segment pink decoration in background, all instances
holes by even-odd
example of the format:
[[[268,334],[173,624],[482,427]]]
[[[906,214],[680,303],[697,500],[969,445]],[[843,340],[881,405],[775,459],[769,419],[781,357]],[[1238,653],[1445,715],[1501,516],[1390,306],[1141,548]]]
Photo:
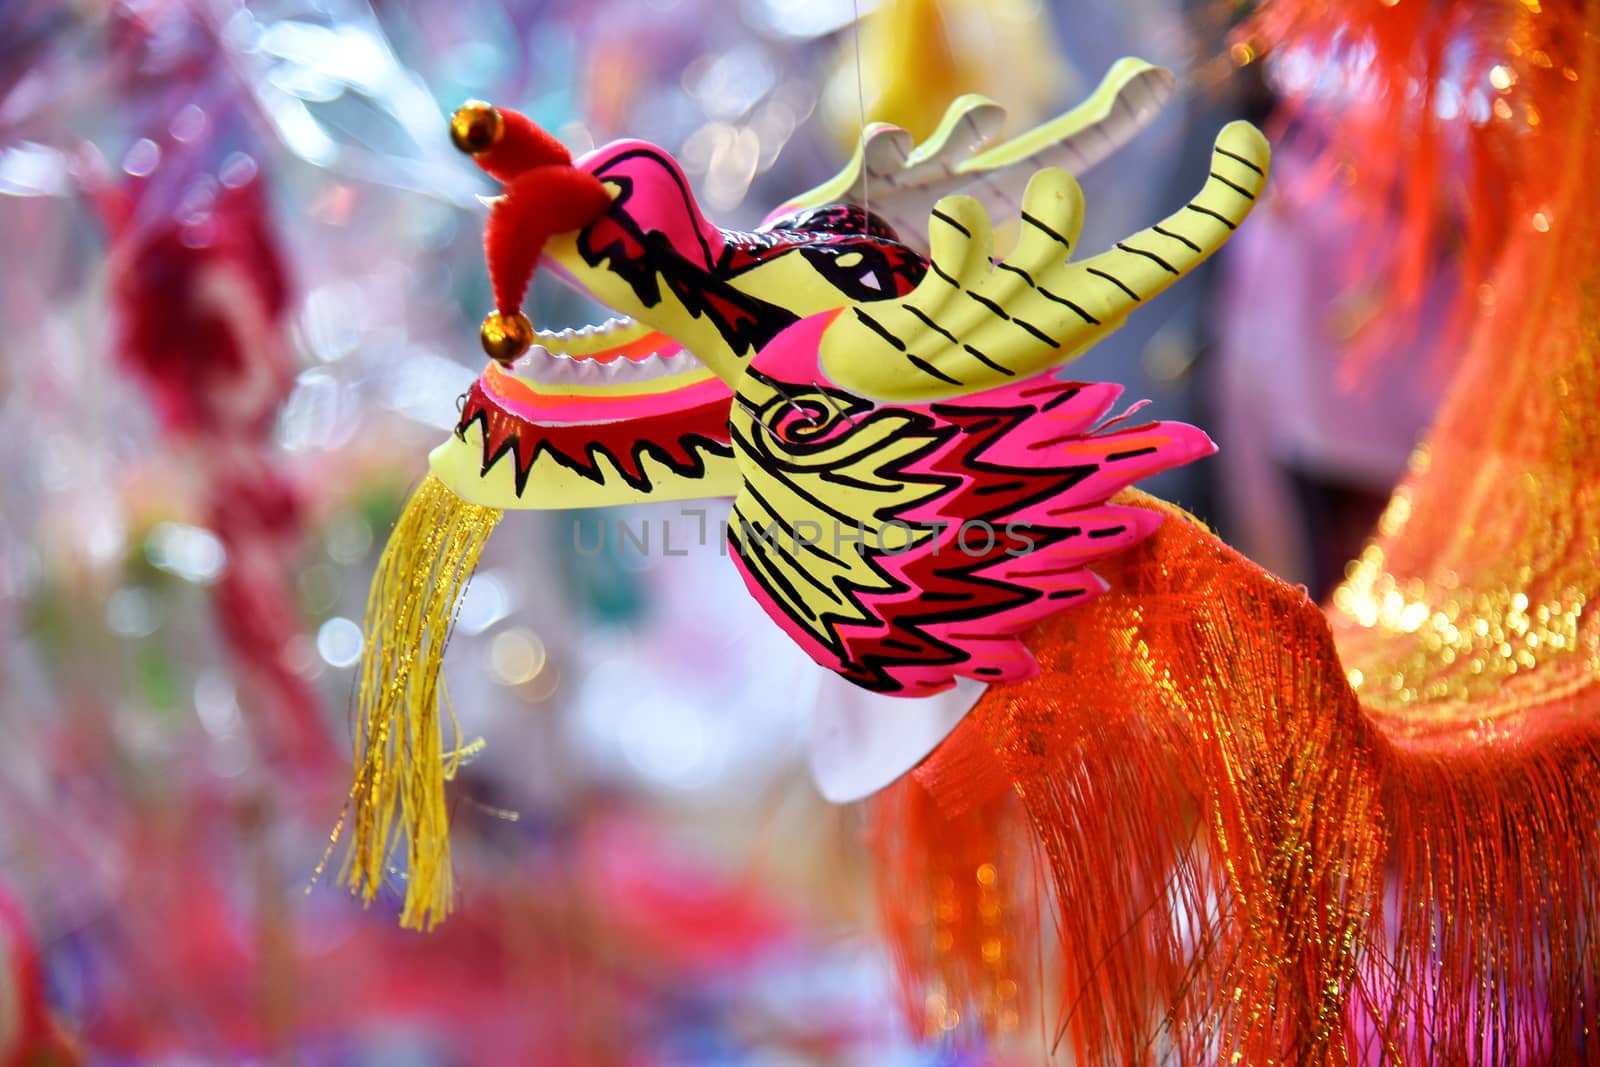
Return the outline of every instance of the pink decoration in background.
[[[100,178],[88,189],[112,238],[108,257],[118,362],[144,387],[171,442],[193,459],[207,519],[226,552],[213,599],[222,640],[238,667],[238,690],[270,754],[300,764],[327,763],[332,755],[315,692],[290,663],[300,621],[290,578],[304,516],[299,490],[271,459],[273,421],[295,378],[296,360],[282,328],[291,293],[257,166],[248,153],[227,148],[243,141],[241,86],[214,98],[209,110],[194,104],[197,86],[213,81],[215,55],[201,39],[188,55],[159,72],[139,66],[137,78],[164,72],[172,81],[154,93],[152,126],[161,132],[140,142],[152,163],[132,168],[115,184]],[[125,15],[117,28],[132,51],[145,46],[156,55],[156,39],[187,16],[179,9],[147,16]]]

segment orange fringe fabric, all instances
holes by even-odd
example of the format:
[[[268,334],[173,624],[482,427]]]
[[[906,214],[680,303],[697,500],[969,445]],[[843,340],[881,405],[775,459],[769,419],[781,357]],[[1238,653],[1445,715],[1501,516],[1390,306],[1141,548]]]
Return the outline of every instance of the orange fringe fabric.
[[[1035,630],[1031,643],[1043,671],[1034,681],[993,690],[980,702],[970,720],[1002,764],[1046,858],[1053,890],[1061,967],[1061,1041],[1081,1062],[1126,1064],[1150,1062],[1227,1063],[1236,1051],[1249,1063],[1279,1062],[1341,1039],[1360,938],[1378,908],[1383,842],[1376,772],[1365,758],[1371,738],[1340,667],[1325,620],[1304,594],[1272,579],[1186,518],[1147,497],[1129,498],[1171,513],[1143,551],[1109,567],[1112,592]],[[980,836],[925,838],[933,852],[981,854]],[[981,945],[953,943],[944,955],[971,968]],[[1038,979],[1023,957],[1015,981]]]
[[[1528,145],[1564,121],[1559,107],[1574,67],[1573,40],[1581,31],[1582,5],[1568,0],[1266,0],[1240,28],[1233,55],[1242,59],[1275,55],[1299,60],[1279,66],[1314,76],[1313,82],[1280,85],[1289,95],[1277,116],[1283,137],[1316,137],[1322,166],[1316,182],[1339,183],[1365,218],[1395,217],[1395,228],[1379,243],[1362,242],[1351,249],[1350,278],[1386,295],[1389,303],[1351,343],[1348,355],[1356,375],[1383,350],[1422,349],[1450,369],[1478,309],[1494,295],[1482,289],[1521,222],[1506,191],[1538,180],[1548,161]],[[1417,335],[1417,317],[1428,281],[1446,260],[1459,272],[1458,296],[1442,330],[1432,339]]]
[[[951,776],[924,769],[876,802],[879,836],[899,843],[879,858],[886,888],[913,872],[1019,871],[1014,836],[1026,825],[1041,855],[1056,919],[1049,982],[1034,953],[1007,957],[1024,999],[1060,982],[1053,1047],[1086,1064],[1575,1064],[1600,1059],[1600,612],[1600,260],[1600,6],[1516,3],[1517,76],[1542,119],[1518,133],[1516,179],[1497,192],[1506,220],[1484,301],[1437,424],[1369,544],[1324,612],[1167,504],[1128,494],[1169,518],[1145,546],[1106,565],[1109,593],[1036,629],[1029,640],[1043,671],[1033,682],[993,689],[933,759],[950,767],[992,755],[1017,803],[992,796],[950,819],[937,799]],[[930,1022],[920,991],[939,990],[961,1016],[954,1030],[988,1033],[979,982],[986,941],[976,931],[927,921],[915,892],[884,904],[917,1023]],[[1465,7],[1399,2],[1418,40],[1431,41],[1425,21]],[[1024,944],[1035,916],[1022,906],[1006,914],[1014,944]],[[1359,22],[1364,4],[1337,5]]]
[[[921,766],[888,789],[869,807],[871,844],[877,864],[880,915],[899,974],[920,976],[901,985],[906,1016],[930,1039],[959,1031],[1003,1035],[1017,1032],[1038,1013],[1040,874],[1021,808],[1003,764],[970,716]]]

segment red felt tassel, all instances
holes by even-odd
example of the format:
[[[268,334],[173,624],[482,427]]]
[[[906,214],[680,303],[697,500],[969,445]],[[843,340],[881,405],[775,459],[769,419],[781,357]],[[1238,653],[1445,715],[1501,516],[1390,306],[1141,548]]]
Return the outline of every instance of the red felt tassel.
[[[497,311],[508,317],[519,312],[525,292],[546,241],[554,234],[580,229],[598,217],[610,203],[610,195],[597,177],[573,167],[570,153],[555,138],[521,114],[507,109],[492,109],[493,125],[498,131],[491,144],[473,153],[473,158],[485,172],[503,184],[503,194],[493,205],[485,235],[486,255]],[[474,104],[462,110],[477,109],[478,114],[487,109],[487,105]]]
[[[581,228],[603,212],[610,202],[610,195],[598,179],[570,166],[538,166],[506,181],[503,196],[493,205],[485,235],[485,249],[497,310],[506,315],[518,312],[545,242],[553,235]]]

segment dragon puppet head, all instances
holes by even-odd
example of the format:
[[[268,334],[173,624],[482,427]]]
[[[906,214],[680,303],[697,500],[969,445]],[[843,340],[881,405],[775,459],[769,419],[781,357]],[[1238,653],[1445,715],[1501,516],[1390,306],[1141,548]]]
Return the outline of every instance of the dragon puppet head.
[[[1213,451],[1203,432],[1175,422],[1129,425],[1111,414],[1119,386],[1059,380],[1054,373],[1218,248],[1246,216],[1265,181],[1268,147],[1254,127],[1237,122],[1220,131],[1202,192],[1170,217],[1098,254],[1074,261],[1084,202],[1075,177],[1147,125],[1171,91],[1171,75],[1136,60],[1122,60],[1082,106],[1024,135],[991,147],[1004,112],[979,96],[959,99],[926,144],[878,123],[840,176],[776,209],[753,233],[721,229],[704,217],[679,166],[666,151],[641,141],[616,142],[576,159],[520,114],[472,102],[452,119],[455,142],[504,188],[491,205],[485,244],[496,303],[481,332],[490,359],[385,550],[369,605],[348,883],[370,901],[384,880],[393,832],[405,836],[410,869],[403,922],[424,927],[445,914],[450,896],[443,786],[461,754],[441,745],[438,670],[455,603],[489,532],[504,509],[591,507],[649,500],[732,497],[728,545],[749,590],[770,616],[820,664],[867,691],[921,698],[964,684],[1006,684],[1037,672],[1020,635],[1041,618],[1085,602],[1105,588],[1092,563],[1136,544],[1156,526],[1157,514],[1110,499],[1134,481]],[[615,312],[603,325],[536,331],[519,305],[534,270],[548,269]],[[1021,218],[1013,251],[995,259],[990,217]]]

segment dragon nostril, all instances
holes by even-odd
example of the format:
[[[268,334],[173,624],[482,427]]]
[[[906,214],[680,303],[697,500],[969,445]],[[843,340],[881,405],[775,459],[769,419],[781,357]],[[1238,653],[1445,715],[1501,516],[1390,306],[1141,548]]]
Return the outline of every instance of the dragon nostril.
[[[501,139],[504,133],[504,120],[498,109],[483,101],[470,100],[457,109],[452,116],[450,124],[451,139],[457,148],[468,155],[477,156],[495,146]]]

